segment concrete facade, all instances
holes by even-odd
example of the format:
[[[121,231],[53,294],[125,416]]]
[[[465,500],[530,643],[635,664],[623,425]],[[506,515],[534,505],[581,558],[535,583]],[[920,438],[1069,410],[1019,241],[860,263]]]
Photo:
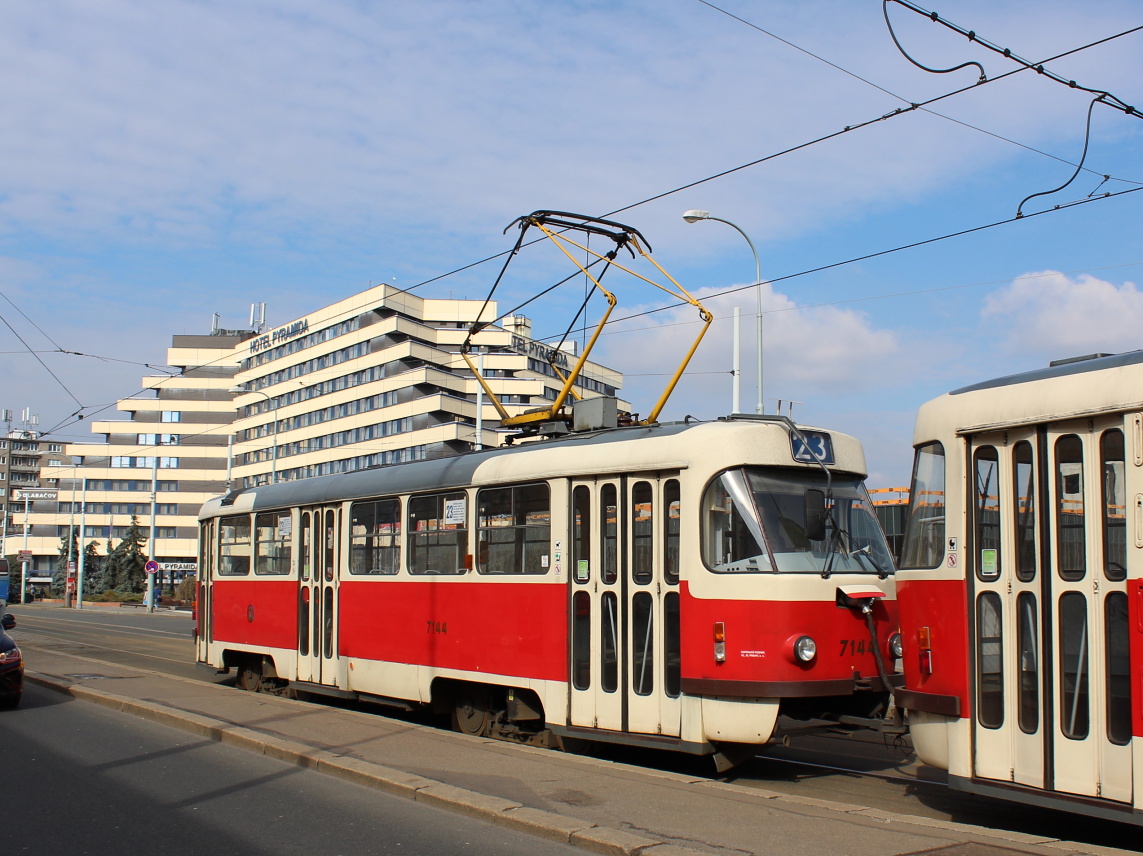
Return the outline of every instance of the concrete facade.
[[[204,500],[228,489],[455,454],[504,442],[497,412],[459,352],[474,320],[497,321],[497,305],[477,300],[428,300],[382,284],[271,329],[174,336],[166,358],[177,374],[143,378],[143,393],[117,402],[124,419],[91,422],[97,441],[67,444],[63,450],[76,461],[60,472],[58,500],[33,502],[28,547],[35,555],[31,566],[43,577],[55,569],[61,542],[71,526],[82,527],[81,545],[97,543],[99,556],[122,539],[134,514],[146,533],[150,526],[152,479],[156,480],[155,557],[164,567],[163,581],[197,566],[197,514]],[[530,321],[519,315],[502,324],[491,323],[473,337],[474,352],[493,391],[510,415],[553,402],[563,382],[549,364],[550,346],[530,339]],[[622,374],[588,361],[575,390],[582,397],[617,394]],[[560,371],[568,371],[576,362],[574,344],[554,356]]]

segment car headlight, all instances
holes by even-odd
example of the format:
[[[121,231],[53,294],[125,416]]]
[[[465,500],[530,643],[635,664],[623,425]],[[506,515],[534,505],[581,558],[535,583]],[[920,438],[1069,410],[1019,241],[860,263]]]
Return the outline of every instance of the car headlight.
[[[894,633],[889,640],[889,649],[891,654],[894,659],[898,659],[902,658],[904,652],[903,645],[903,639],[901,633]]]
[[[816,656],[816,642],[811,636],[800,636],[795,640],[793,649],[795,657],[799,662],[807,663],[812,661]]]
[[[0,651],[0,665],[6,665],[18,662],[21,660],[21,653],[18,647],[13,647],[5,651]]]

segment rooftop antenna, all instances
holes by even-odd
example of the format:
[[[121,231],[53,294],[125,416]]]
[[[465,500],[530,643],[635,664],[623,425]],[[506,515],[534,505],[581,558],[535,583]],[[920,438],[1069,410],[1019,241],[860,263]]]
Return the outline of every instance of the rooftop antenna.
[[[256,332],[260,333],[265,329],[266,306],[265,302],[251,303],[250,322],[250,327]]]
[[[21,416],[24,432],[33,432],[40,422],[40,418],[38,414],[32,413],[30,407],[23,409]]]

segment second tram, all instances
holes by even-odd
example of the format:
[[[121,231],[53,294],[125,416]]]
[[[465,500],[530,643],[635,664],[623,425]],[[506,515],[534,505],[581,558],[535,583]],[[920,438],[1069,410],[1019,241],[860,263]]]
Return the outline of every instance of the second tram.
[[[1045,369],[987,381],[953,391],[922,406],[917,416],[911,505],[897,579],[904,648],[905,687],[896,699],[907,710],[913,745],[921,761],[947,770],[953,787],[1137,823],[1143,820],[1141,792],[1135,788],[1136,772],[1143,772],[1143,685],[1136,687],[1143,661],[1143,352],[1068,360]]]
[[[465,732],[550,745],[577,739],[622,742],[712,755],[723,769],[776,736],[779,713],[802,719],[883,716],[894,652],[899,646],[890,556],[863,485],[865,455],[853,437],[796,426],[783,417],[734,417],[716,421],[622,427],[431,460],[238,490],[202,508],[196,659],[219,670],[237,670],[240,687],[264,691],[308,691],[452,713],[454,726]]]

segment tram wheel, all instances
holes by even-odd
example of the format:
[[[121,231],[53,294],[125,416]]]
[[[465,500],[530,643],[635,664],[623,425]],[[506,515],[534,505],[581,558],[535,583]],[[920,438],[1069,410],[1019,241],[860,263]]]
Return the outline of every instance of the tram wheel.
[[[466,734],[477,736],[486,735],[490,721],[489,702],[489,694],[486,688],[479,685],[465,684],[457,688],[454,698],[453,724],[456,731]]]
[[[238,669],[237,686],[241,689],[251,692],[258,692],[261,687],[263,677],[261,659],[244,661]]]

